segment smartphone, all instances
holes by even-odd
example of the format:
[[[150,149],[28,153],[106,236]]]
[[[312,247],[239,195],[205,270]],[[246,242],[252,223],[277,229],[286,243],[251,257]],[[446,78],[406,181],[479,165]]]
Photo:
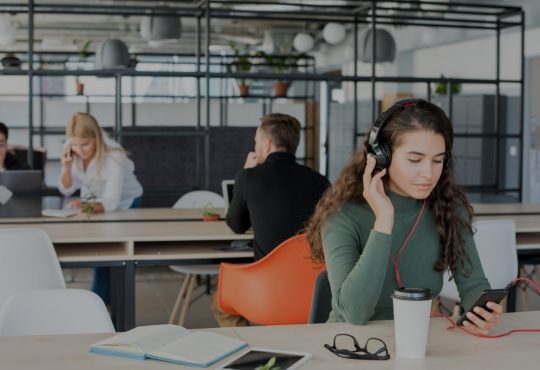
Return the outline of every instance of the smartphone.
[[[464,320],[467,320],[467,313],[472,311],[477,305],[488,311],[492,311],[486,306],[488,302],[500,303],[508,294],[508,289],[489,289],[482,292],[480,296],[477,300],[471,307],[468,311],[467,311],[458,319],[456,323],[458,326],[462,326]]]

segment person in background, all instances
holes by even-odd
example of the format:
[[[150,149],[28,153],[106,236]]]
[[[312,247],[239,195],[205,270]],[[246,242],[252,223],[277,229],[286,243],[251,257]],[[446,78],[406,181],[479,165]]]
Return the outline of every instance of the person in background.
[[[302,230],[322,195],[330,185],[327,179],[319,173],[296,162],[295,154],[299,143],[301,126],[297,119],[289,115],[276,113],[263,116],[255,136],[255,151],[248,154],[244,169],[239,172],[235,180],[232,200],[226,216],[227,225],[236,233],[243,233],[253,226],[254,233],[254,246],[255,260],[262,258],[284,241]],[[246,325],[247,321],[243,317],[224,314],[214,299],[214,315],[221,326],[233,326]]]
[[[313,258],[317,261],[326,263],[332,295],[332,310],[328,321],[365,324],[370,320],[393,319],[391,292],[401,287],[430,289],[435,296],[442,290],[444,270],[449,269],[457,285],[463,306],[468,310],[484,290],[490,287],[482,268],[473,237],[471,225],[472,209],[465,195],[455,183],[452,158],[453,126],[441,108],[420,98],[397,103],[380,117],[372,127],[370,137],[342,170],[335,183],[318,204],[307,230]],[[500,304],[488,302],[489,311],[478,306],[466,316],[465,328],[478,334],[487,334],[498,324],[503,309]]]
[[[30,166],[17,158],[16,156],[8,151],[8,145],[9,129],[4,123],[0,122],[0,171],[9,170],[23,170],[30,169]]]
[[[68,207],[88,210],[89,206],[92,213],[112,212],[117,210],[140,207],[143,190],[134,173],[134,165],[120,145],[108,137],[100,127],[96,119],[89,114],[80,112],[73,115],[66,128],[67,141],[61,157],[62,168],[58,186],[59,191],[65,196],[71,196],[76,190],[80,190],[80,198],[70,202]],[[104,300],[106,304],[110,304],[110,273],[109,268],[96,268],[92,290],[98,294]]]

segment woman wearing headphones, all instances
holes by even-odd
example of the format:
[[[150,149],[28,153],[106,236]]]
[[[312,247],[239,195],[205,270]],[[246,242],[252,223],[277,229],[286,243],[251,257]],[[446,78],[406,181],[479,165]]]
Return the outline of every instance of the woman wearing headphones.
[[[103,132],[95,118],[89,114],[80,112],[73,115],[66,128],[66,135],[68,139],[61,157],[62,169],[58,189],[65,196],[69,196],[80,189],[80,198],[70,202],[69,207],[82,209],[84,203],[93,208],[94,213],[112,212],[117,210],[140,207],[140,203],[143,190],[134,173],[134,165],[120,145],[111,139]],[[109,283],[109,268],[96,268],[92,290],[98,294],[104,300],[106,304],[110,304]]]
[[[313,258],[326,263],[332,294],[332,309],[329,322],[346,321],[356,324],[364,324],[370,320],[392,319],[393,315],[391,293],[402,286],[429,288],[436,296],[442,289],[443,271],[449,268],[456,282],[464,308],[470,308],[482,291],[490,287],[482,269],[473,239],[471,225],[472,209],[464,194],[455,183],[452,159],[453,128],[445,114],[438,106],[423,100],[411,99],[396,103],[374,123],[369,138],[341,172],[332,188],[328,190],[318,204],[307,230]],[[503,306],[489,301],[488,306],[492,313],[477,306],[467,317],[465,328],[478,334],[488,334],[499,321]]]

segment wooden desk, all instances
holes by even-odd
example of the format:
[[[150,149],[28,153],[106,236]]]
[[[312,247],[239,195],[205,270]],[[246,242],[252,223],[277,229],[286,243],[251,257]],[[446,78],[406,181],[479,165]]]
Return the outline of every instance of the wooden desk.
[[[151,222],[174,221],[198,221],[202,220],[202,213],[201,209],[183,209],[161,208],[140,208],[138,209],[129,209],[108,213],[96,214],[89,217],[83,214],[73,216],[64,218],[60,217],[38,217],[16,218],[0,218],[0,224],[37,224],[60,223],[73,223],[110,222]],[[221,208],[216,208],[221,218],[224,218],[224,210]]]
[[[396,358],[393,331],[393,321],[374,321],[365,326],[357,326],[343,323],[329,324],[207,329],[244,340],[252,347],[263,347],[312,353],[312,358],[300,369],[319,370],[361,369],[438,370],[473,369],[506,370],[516,368],[530,370],[538,368],[538,348],[540,348],[540,333],[518,333],[502,339],[483,339],[470,336],[457,331],[446,331],[447,323],[445,319],[433,318],[430,324],[427,354],[424,359],[408,360]],[[108,369],[192,369],[194,368],[151,360],[140,360],[97,355],[88,353],[90,344],[110,336],[109,334],[88,334],[29,337],[0,337],[0,356],[3,368],[14,370],[30,369],[81,370]],[[368,337],[379,337],[387,343],[392,358],[387,361],[373,361],[341,359],[322,347],[324,343],[331,343],[334,336],[339,333],[352,334],[363,344]],[[497,331],[501,332],[518,328],[540,327],[540,311],[504,314]],[[212,367],[214,369],[228,361],[226,358]]]
[[[507,203],[476,203],[472,204],[475,214],[479,216],[486,216],[509,215],[540,215],[540,204]]]
[[[196,221],[183,221],[141,222],[73,222],[63,223],[21,224],[8,223],[0,224],[0,228],[21,228],[36,227],[44,230],[49,236],[54,246],[61,264],[65,267],[92,267],[101,266],[114,267],[121,272],[113,280],[113,295],[114,319],[116,330],[121,331],[133,328],[135,324],[135,267],[140,266],[180,264],[217,263],[225,260],[252,261],[254,251],[234,251],[216,249],[228,246],[232,240],[244,239],[249,240],[253,238],[253,234],[234,234],[223,221],[210,222]]]

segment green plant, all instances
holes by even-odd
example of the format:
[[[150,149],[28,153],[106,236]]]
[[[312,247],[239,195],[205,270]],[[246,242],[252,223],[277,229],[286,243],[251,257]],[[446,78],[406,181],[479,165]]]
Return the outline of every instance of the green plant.
[[[212,203],[208,202],[202,209],[202,212],[203,216],[212,216],[217,215],[219,214],[218,210],[214,207]]]
[[[274,366],[276,362],[276,357],[271,357],[265,365],[258,366],[255,370],[280,370],[280,367],[276,366]]]
[[[235,59],[231,65],[239,72],[248,72],[251,70],[252,64],[249,53],[249,49],[247,45],[244,48],[243,52],[241,53],[235,42],[230,41],[229,46],[234,50]],[[247,85],[245,78],[241,80],[241,85]]]
[[[94,193],[91,193],[87,194],[83,197],[82,202],[81,212],[85,214],[89,219],[91,215],[92,215],[96,213],[94,206],[97,197]]]
[[[83,45],[79,51],[78,58],[79,56],[79,61],[81,62],[85,61],[88,56],[89,56],[88,51],[89,48],[92,42],[91,40],[87,40]]]
[[[446,95],[448,92],[448,84],[445,82],[439,82],[438,84],[437,82],[435,89],[435,93],[441,95]],[[461,84],[459,83],[453,83],[452,86],[452,92],[453,94],[457,94],[461,92]],[[441,74],[440,78],[445,80],[445,75]]]
[[[90,46],[92,42],[91,40],[87,40],[83,45],[79,51],[78,56],[78,62],[81,63],[85,62],[89,55],[88,51]],[[79,83],[80,76],[77,75],[76,78],[76,82]]]
[[[263,52],[260,52],[260,56],[264,57],[267,64],[271,67],[273,72],[278,73],[282,73],[286,72],[297,65],[299,59],[305,58],[305,53],[297,55],[277,55],[267,54]],[[277,81],[283,83],[283,80],[280,79]]]

